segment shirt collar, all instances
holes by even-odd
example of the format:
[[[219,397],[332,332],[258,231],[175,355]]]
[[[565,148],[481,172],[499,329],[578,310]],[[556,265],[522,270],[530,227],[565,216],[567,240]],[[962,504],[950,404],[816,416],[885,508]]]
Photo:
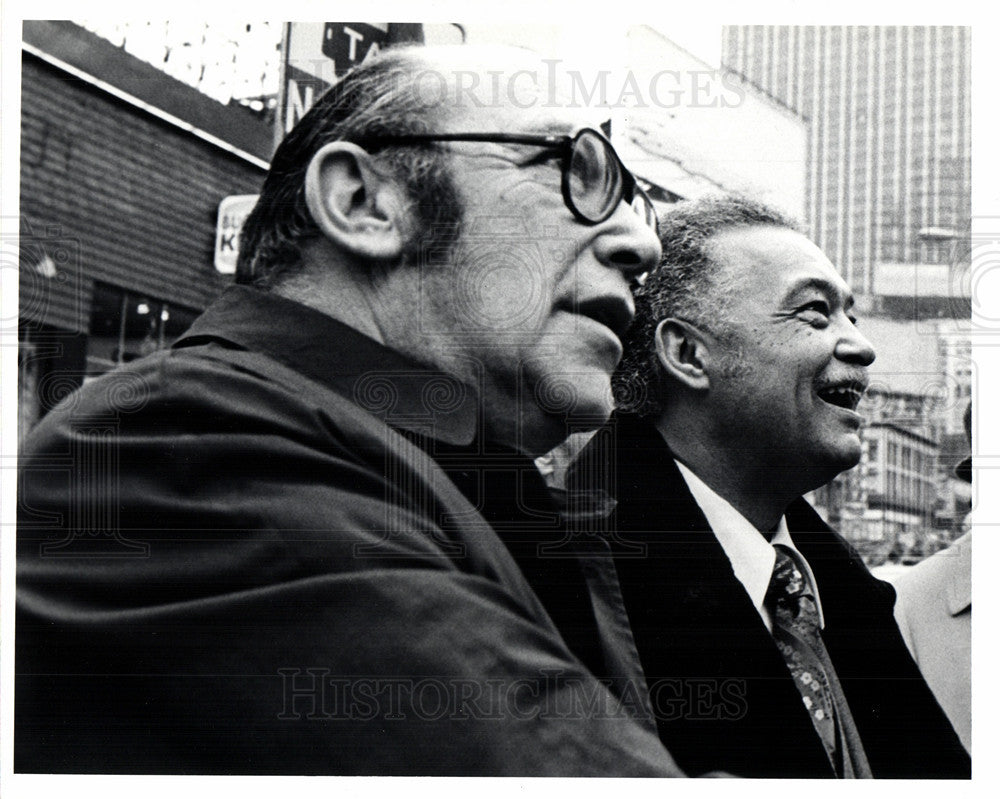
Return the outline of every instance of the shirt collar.
[[[736,578],[740,581],[761,617],[770,630],[770,618],[764,602],[774,568],[776,556],[774,545],[781,544],[788,548],[797,565],[803,573],[816,601],[821,628],[824,624],[823,611],[815,578],[808,563],[795,546],[788,529],[785,517],[781,517],[777,530],[770,542],[741,514],[680,461],[675,461],[690,491],[731,563]]]
[[[245,349],[262,353],[345,396],[391,426],[436,439],[455,446],[470,445],[479,429],[479,399],[475,390],[457,378],[402,355],[328,315],[300,303],[246,286],[230,286],[174,344],[174,348],[193,346],[209,340],[226,341]]]

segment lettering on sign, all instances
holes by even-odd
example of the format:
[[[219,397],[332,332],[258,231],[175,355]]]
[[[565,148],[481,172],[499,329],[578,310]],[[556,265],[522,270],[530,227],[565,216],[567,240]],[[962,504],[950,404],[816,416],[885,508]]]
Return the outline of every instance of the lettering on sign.
[[[220,202],[217,221],[214,264],[217,271],[223,274],[235,274],[239,249],[239,237],[244,222],[256,203],[259,195],[232,195],[225,198]]]
[[[388,25],[382,25],[366,23],[326,23],[324,31],[323,53],[333,60],[337,66],[337,76],[339,77],[351,67],[378,53],[388,36]]]
[[[295,125],[306,113],[315,101],[315,82],[306,83],[289,77],[287,81],[286,94],[285,134],[290,132]]]
[[[284,108],[281,115],[283,133],[289,132],[319,97],[352,67],[377,54],[388,41],[389,23],[328,23],[290,23],[286,49]]]

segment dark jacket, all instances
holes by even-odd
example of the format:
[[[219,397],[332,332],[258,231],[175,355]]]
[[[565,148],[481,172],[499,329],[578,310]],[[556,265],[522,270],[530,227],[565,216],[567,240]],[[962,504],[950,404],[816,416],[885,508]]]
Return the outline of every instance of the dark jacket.
[[[51,772],[339,774],[678,775],[655,733],[603,686],[581,659],[597,663],[603,646],[593,615],[553,612],[578,619],[576,627],[561,632],[499,533],[441,467],[450,466],[492,497],[497,494],[476,479],[476,457],[509,470],[516,457],[478,440],[479,404],[474,392],[301,305],[241,287],[231,289],[171,348],[93,381],[53,410],[28,437],[20,460],[15,770]],[[591,605],[579,568],[568,571],[569,608]],[[539,590],[554,595],[551,573],[542,569]]]
[[[663,740],[681,767],[696,774],[716,768],[740,776],[777,777],[830,777],[830,765],[782,658],[683,479],[664,440],[652,425],[617,414],[585,449],[570,473],[569,488],[577,492],[594,490],[603,475],[604,489],[617,499],[617,507],[603,530],[614,547],[619,579]],[[874,776],[896,778],[969,777],[970,761],[904,645],[893,617],[893,587],[873,577],[847,541],[832,531],[804,500],[796,500],[785,513],[792,539],[815,573],[825,618],[823,637],[852,712]]]

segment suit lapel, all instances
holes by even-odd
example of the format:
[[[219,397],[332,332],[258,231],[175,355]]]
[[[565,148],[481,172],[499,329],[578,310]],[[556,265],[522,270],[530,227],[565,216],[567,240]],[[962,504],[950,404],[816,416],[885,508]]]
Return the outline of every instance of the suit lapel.
[[[655,429],[625,418],[619,422],[616,456],[619,504],[611,522],[611,533],[622,541],[643,546],[643,557],[616,557],[616,561],[636,635],[654,646],[646,646],[647,673],[673,674],[682,663],[688,672],[723,678],[749,674],[783,676],[786,668],[757,612],[734,573],[729,560],[678,469],[669,448]],[[683,654],[672,647],[683,641]]]
[[[826,624],[822,635],[847,700],[874,774],[880,777],[966,777],[970,761],[907,650],[893,615],[895,592],[892,586],[873,577],[859,556],[842,537],[832,531],[804,500],[797,500],[786,513],[794,543],[810,563],[820,593]]]
[[[893,587],[873,577],[861,559],[840,536],[833,532],[804,500],[796,500],[786,513],[793,540],[812,568],[823,605],[825,624],[823,636],[832,660],[842,681],[856,674],[870,674],[874,661],[873,654],[885,650],[895,650],[897,637],[901,641],[893,616],[895,593]]]
[[[585,479],[602,473],[607,481],[600,487],[617,498],[617,506],[604,531],[616,548],[615,563],[642,665],[649,682],[661,738],[682,765],[694,773],[718,767],[744,776],[829,776],[829,765],[780,654],[676,465],[671,452],[656,429],[627,418],[613,417],[611,432],[593,441],[570,473],[570,490],[594,489],[594,483]],[[726,715],[725,705],[712,705],[713,692],[730,691],[736,696],[735,715]],[[678,698],[683,711],[673,714],[661,699],[668,694]],[[794,766],[774,756],[784,750]],[[705,717],[714,708],[718,715]]]

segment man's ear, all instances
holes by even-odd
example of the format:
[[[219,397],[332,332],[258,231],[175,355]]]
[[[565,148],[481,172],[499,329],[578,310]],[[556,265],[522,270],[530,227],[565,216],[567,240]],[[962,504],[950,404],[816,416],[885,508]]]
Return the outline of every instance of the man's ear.
[[[657,356],[660,364],[670,378],[679,382],[694,390],[706,390],[709,386],[709,377],[705,367],[707,348],[707,341],[703,333],[695,326],[685,321],[667,317],[659,323],[654,334],[654,340]]]
[[[331,142],[315,153],[308,166],[305,178],[305,198],[310,214],[322,233],[336,245],[363,258],[380,261],[398,260],[406,247],[409,221],[405,190],[394,180],[376,170],[370,154],[357,145],[346,142]]]

